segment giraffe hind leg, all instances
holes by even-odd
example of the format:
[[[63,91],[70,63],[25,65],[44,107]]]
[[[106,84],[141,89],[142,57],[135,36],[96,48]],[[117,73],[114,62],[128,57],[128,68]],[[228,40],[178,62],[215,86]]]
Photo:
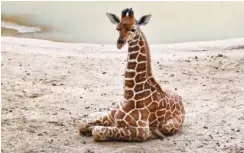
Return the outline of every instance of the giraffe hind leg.
[[[152,137],[151,132],[149,129],[149,127],[137,127],[139,128],[133,127],[109,127],[99,126],[95,126],[92,133],[93,139],[96,141],[134,141],[141,142],[146,140]]]
[[[166,123],[161,123],[155,131],[156,132],[158,136],[163,138],[165,136],[172,135],[178,132],[180,129],[181,124],[180,123],[177,119],[173,118],[169,119]]]

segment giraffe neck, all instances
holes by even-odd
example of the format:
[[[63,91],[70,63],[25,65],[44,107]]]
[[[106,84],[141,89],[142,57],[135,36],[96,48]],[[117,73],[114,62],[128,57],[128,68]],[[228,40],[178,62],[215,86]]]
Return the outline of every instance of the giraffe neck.
[[[139,92],[145,89],[143,88],[145,87],[139,88],[135,88],[140,84],[145,84],[146,81],[150,78],[152,78],[151,66],[150,59],[150,52],[148,44],[146,39],[143,33],[139,30],[137,34],[133,40],[127,43],[129,44],[128,51],[127,65],[125,73],[125,79],[124,84],[125,92],[124,90],[125,99],[129,99],[131,98],[126,96],[129,95],[134,95],[130,92]]]
[[[145,62],[146,66],[145,67],[146,74],[148,78],[149,77],[152,76],[151,67],[150,50],[145,36],[141,30],[138,30],[138,32],[136,36],[133,40],[128,43],[129,44],[128,53],[129,53],[128,58],[128,64],[132,61],[134,60],[138,62],[136,63],[141,63]],[[134,69],[139,73],[145,70],[143,69]],[[136,55],[140,55],[136,57],[135,57]]]

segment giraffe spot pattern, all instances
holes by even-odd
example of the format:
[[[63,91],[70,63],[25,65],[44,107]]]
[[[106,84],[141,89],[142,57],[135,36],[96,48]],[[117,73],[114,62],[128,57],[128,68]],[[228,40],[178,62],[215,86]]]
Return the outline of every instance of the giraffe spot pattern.
[[[146,125],[146,123],[141,121],[138,121],[138,125],[141,127],[145,127]]]
[[[144,100],[139,100],[137,101],[136,102],[136,108],[144,108]]]
[[[141,54],[140,53],[137,59],[138,62],[146,61],[146,56],[144,56]]]
[[[156,120],[156,116],[155,113],[151,113],[149,116],[149,121],[153,121]]]
[[[157,111],[156,115],[160,117],[160,116],[164,116],[166,112],[166,110],[165,109]]]
[[[137,92],[144,90],[143,89],[144,84],[142,83],[141,84],[137,84],[134,88],[134,91]]]
[[[165,119],[168,120],[171,116],[171,112],[169,111],[167,111],[165,115]]]
[[[124,94],[124,98],[128,100],[129,99],[130,99],[134,96],[134,92],[131,90],[125,90]]]
[[[139,41],[139,45],[142,46],[144,45],[144,42],[143,41]]]
[[[152,102],[152,97],[150,96],[144,99],[144,105],[147,106]]]
[[[135,62],[128,62],[127,69],[135,69],[137,65],[137,63]]]
[[[109,114],[110,118],[112,118],[113,119],[115,115],[115,113],[118,111],[114,109],[115,110],[111,110]]]
[[[160,99],[160,98],[157,92],[154,92],[152,95],[153,102],[154,101],[159,101]],[[154,90],[152,92],[152,90],[151,88],[152,93]]]
[[[118,127],[127,127],[128,126],[126,122],[123,120],[116,120],[116,123]]]
[[[133,46],[137,44],[138,42],[139,41],[135,41],[128,44],[131,46]]]
[[[158,103],[156,102],[151,102],[151,104],[147,107],[150,112],[156,112],[158,107]]]
[[[152,92],[156,91],[155,87],[150,86],[152,87],[150,87],[151,92]],[[158,93],[157,92],[156,97],[158,97]],[[156,99],[159,100],[161,98]]]
[[[162,117],[158,117],[158,122],[164,122],[165,120],[165,116],[160,116]]]
[[[171,112],[174,112],[175,108],[176,110],[176,105],[173,103],[171,107]]]
[[[149,89],[152,87],[149,85],[150,84],[146,82],[144,85],[144,90]]]
[[[135,128],[131,128],[130,133],[131,131],[131,137],[136,137],[137,135],[137,129]]]
[[[129,55],[131,56],[129,58],[132,60],[136,59],[139,53],[137,52]]]
[[[148,97],[150,95],[150,91],[142,91],[144,92],[137,93],[134,98],[136,100],[138,100],[144,97]]]
[[[135,120],[139,120],[139,112],[136,108],[135,110],[133,110],[130,114],[134,119]]]
[[[137,74],[134,72],[126,72],[125,75],[126,78],[132,78]]]
[[[138,128],[138,138],[140,139],[144,139],[144,135],[146,131],[145,132],[145,128]]]
[[[137,74],[135,78],[135,81],[138,82],[142,82],[146,80],[146,72],[142,72],[144,73]]]
[[[126,80],[125,83],[125,87],[132,88],[133,88],[135,84],[134,80]]]
[[[127,123],[129,126],[137,126],[137,124],[135,120],[136,119],[133,119],[130,115],[126,115],[125,119],[124,119]]]
[[[123,111],[127,113],[128,112],[134,109],[135,109],[135,101],[134,100],[130,100],[128,101],[124,103],[123,103],[122,107]]]
[[[147,120],[149,115],[149,111],[146,109],[142,109],[141,111],[140,109],[141,119],[141,120],[146,121]]]
[[[137,72],[146,71],[146,63],[141,63],[137,64],[136,70]]]
[[[133,47],[129,47],[129,52],[138,51],[139,49],[139,47],[137,46]]]
[[[169,110],[170,106],[168,102],[168,100],[166,104],[166,109]]]
[[[159,108],[158,109],[160,110],[165,108],[163,99],[161,99],[159,103]]]
[[[178,103],[176,104],[174,105],[176,105],[176,109],[179,110],[180,110],[180,104]]]
[[[141,35],[136,35],[134,39],[136,40],[141,37],[139,36]]]
[[[141,53],[145,54],[146,52],[145,48],[141,48],[140,53]]]
[[[154,121],[150,123],[150,127],[158,127],[159,122],[156,120],[154,120]]]

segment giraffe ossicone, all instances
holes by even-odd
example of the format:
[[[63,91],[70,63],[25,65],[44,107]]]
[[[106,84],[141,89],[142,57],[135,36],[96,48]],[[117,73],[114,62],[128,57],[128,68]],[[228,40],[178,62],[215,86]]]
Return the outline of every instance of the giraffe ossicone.
[[[79,126],[79,131],[81,135],[86,135],[90,136],[92,135],[95,141],[112,141],[116,140],[121,141],[144,141],[153,138],[159,138],[168,135],[172,135],[181,130],[184,119],[185,112],[181,97],[177,94],[161,88],[159,84],[155,80],[152,74],[151,68],[150,53],[149,47],[146,38],[140,28],[140,26],[145,25],[149,22],[151,15],[146,15],[142,17],[137,21],[134,16],[134,11],[131,9],[126,9],[122,11],[121,19],[115,15],[110,13],[106,13],[111,22],[116,25],[120,35],[117,44],[117,48],[120,49],[128,42],[128,54],[124,83],[124,101],[118,104],[117,107],[111,109],[107,114],[92,120],[85,119]]]

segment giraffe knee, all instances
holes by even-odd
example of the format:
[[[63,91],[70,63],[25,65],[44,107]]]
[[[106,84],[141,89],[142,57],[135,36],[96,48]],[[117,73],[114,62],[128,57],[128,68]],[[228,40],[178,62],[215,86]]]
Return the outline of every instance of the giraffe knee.
[[[180,123],[176,118],[175,120],[174,118],[169,120],[165,123],[160,125],[159,128],[160,132],[164,135],[172,135],[176,133],[180,130]]]

